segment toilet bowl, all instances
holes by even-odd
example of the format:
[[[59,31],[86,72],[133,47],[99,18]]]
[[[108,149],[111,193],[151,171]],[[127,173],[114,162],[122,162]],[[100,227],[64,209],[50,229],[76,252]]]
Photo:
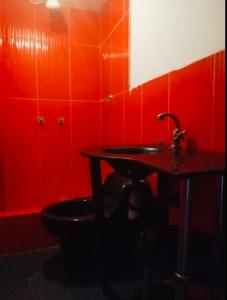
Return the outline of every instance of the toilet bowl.
[[[90,197],[84,198],[79,198],[63,201],[56,203],[50,205],[44,208],[41,213],[43,223],[49,233],[61,239],[75,234],[82,231],[86,234],[86,230],[90,230],[94,231],[97,223],[94,212],[94,204]]]
[[[55,203],[48,206],[43,209],[41,215],[43,223],[48,232],[58,238],[60,242],[63,261],[67,269],[74,277],[83,278],[87,281],[87,275],[97,279],[101,265],[106,275],[110,273],[110,266],[114,261],[114,266],[119,265],[119,271],[123,264],[128,264],[127,259],[132,255],[131,250],[135,232],[138,226],[137,222],[131,222],[128,217],[129,198],[131,193],[132,183],[129,179],[115,173],[111,173],[107,178],[102,187],[102,194],[104,217],[100,219],[96,218],[94,200],[90,197],[78,198]],[[144,191],[144,182],[141,185]]]
[[[43,224],[49,233],[55,236],[59,239],[61,250],[61,255],[67,277],[81,284],[89,282],[92,283],[98,279],[99,255],[99,251],[97,241],[100,237],[99,236],[100,228],[102,227],[95,216],[94,209],[94,204],[91,198],[88,197],[84,198],[80,198],[68,200],[52,204],[44,208],[41,214]]]

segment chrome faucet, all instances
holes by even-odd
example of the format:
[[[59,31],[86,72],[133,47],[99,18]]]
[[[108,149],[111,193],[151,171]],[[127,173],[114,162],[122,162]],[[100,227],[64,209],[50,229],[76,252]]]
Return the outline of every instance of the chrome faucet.
[[[185,135],[186,130],[181,131],[180,128],[180,123],[178,119],[174,114],[170,113],[161,113],[157,115],[157,119],[159,120],[163,120],[164,118],[169,117],[173,119],[175,123],[175,129],[173,130],[172,139],[172,148],[177,150],[181,148],[180,145],[180,139],[181,141],[184,137],[184,133]]]

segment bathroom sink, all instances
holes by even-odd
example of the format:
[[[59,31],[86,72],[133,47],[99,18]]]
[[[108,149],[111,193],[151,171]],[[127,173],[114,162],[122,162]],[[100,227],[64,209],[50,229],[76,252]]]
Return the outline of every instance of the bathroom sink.
[[[163,152],[164,149],[163,146],[141,146],[137,145],[139,146],[118,146],[108,147],[104,148],[104,152],[115,154],[127,154],[131,155],[136,154],[154,154],[159,152]]]
[[[154,155],[165,151],[168,147],[164,144],[160,144],[158,145],[139,145],[117,146],[106,147],[102,150],[107,154],[110,154],[110,156],[107,160],[117,173],[123,176],[136,179],[141,179],[145,178],[150,175],[154,171],[151,167],[144,164],[133,159],[131,159],[126,155]],[[116,153],[116,157],[112,156]]]

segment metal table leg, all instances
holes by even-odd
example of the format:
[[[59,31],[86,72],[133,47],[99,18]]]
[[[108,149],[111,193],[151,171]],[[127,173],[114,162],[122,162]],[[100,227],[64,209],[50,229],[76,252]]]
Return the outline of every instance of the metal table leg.
[[[189,233],[191,222],[192,200],[192,179],[187,177],[186,182],[186,187],[185,198],[183,201],[181,212],[181,220],[179,228],[178,247],[178,255],[177,268],[175,272],[176,278],[177,279],[176,283],[175,300],[186,300],[186,284],[188,279],[187,268],[188,247],[189,239]]]

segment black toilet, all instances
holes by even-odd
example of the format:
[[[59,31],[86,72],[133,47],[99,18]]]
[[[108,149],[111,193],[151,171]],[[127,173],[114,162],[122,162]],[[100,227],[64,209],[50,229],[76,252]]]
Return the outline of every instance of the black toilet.
[[[115,173],[111,173],[107,178],[103,186],[103,193],[104,213],[105,217],[101,220],[97,219],[95,215],[95,210],[94,203],[91,197],[78,198],[64,201],[52,204],[44,208],[41,213],[42,221],[47,231],[58,238],[60,242],[62,258],[67,270],[82,281],[89,281],[90,277],[97,278],[102,264],[105,259],[106,254],[109,249],[117,246],[125,249],[126,244],[130,245],[130,241],[132,230],[131,225],[127,218],[128,208],[128,199],[130,192],[130,182],[125,178]]]

